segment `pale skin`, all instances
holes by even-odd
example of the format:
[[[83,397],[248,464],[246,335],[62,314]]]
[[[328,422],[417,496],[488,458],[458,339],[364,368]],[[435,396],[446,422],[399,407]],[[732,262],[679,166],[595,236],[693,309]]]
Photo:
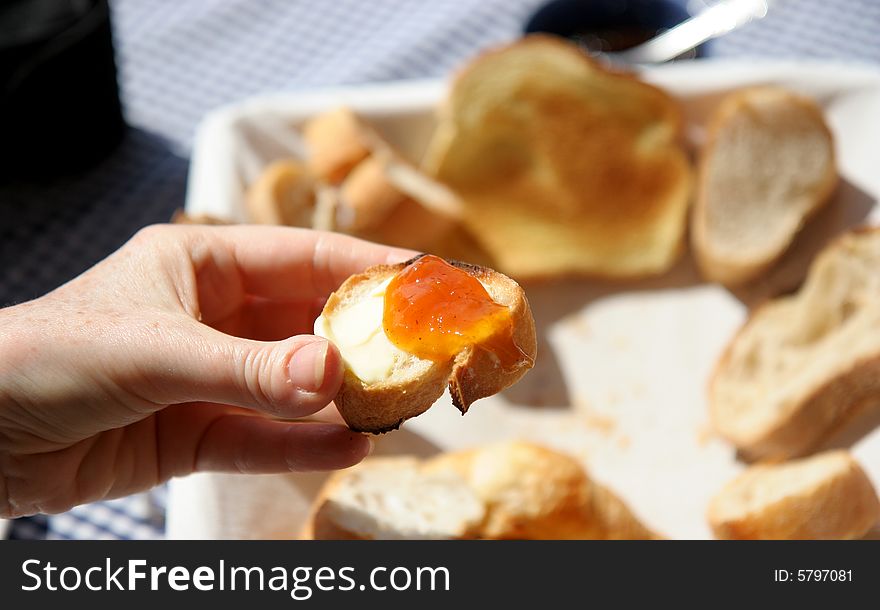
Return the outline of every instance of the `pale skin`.
[[[159,225],[141,231],[118,251],[66,285],[38,299],[0,310],[0,517],[62,512],[78,504],[140,492],[174,477],[201,471],[268,473],[340,469],[355,464],[369,453],[371,441],[345,427],[335,411],[325,410],[311,421],[289,421],[315,414],[331,402],[342,382],[342,362],[336,347],[310,333],[325,298],[349,276],[369,266],[405,260],[414,254],[337,235],[280,227],[207,227]]]

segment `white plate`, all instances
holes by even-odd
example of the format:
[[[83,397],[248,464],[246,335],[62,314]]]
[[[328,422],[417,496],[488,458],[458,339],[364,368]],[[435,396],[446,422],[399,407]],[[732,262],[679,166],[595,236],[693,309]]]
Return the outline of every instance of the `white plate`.
[[[513,437],[529,438],[563,449],[582,459],[594,477],[620,494],[649,526],[672,538],[705,538],[711,535],[704,519],[706,503],[715,491],[742,469],[731,446],[710,434],[704,393],[707,377],[721,349],[744,319],[750,303],[797,284],[814,253],[833,235],[850,226],[880,221],[880,169],[880,74],[866,67],[821,63],[703,61],[662,66],[643,73],[646,79],[681,97],[690,123],[697,127],[722,92],[748,84],[776,83],[815,97],[822,105],[834,132],[843,181],[835,202],[812,222],[780,265],[752,289],[736,294],[700,281],[687,254],[671,272],[657,279],[621,285],[587,281],[567,281],[526,287],[537,320],[540,338],[538,364],[521,382],[501,395],[479,401],[463,419],[444,396],[432,410],[379,439],[378,450],[426,453]],[[192,211],[243,219],[243,189],[269,160],[299,150],[300,142],[288,129],[316,113],[343,104],[353,107],[415,161],[421,153],[432,128],[432,111],[446,87],[434,80],[265,96],[220,110],[207,117],[197,135],[186,208]],[[251,477],[200,475],[173,482],[169,504],[169,538],[295,537],[323,475]],[[844,430],[831,444],[851,446],[880,489],[880,430],[875,419]],[[701,131],[695,126],[690,135],[699,141]]]

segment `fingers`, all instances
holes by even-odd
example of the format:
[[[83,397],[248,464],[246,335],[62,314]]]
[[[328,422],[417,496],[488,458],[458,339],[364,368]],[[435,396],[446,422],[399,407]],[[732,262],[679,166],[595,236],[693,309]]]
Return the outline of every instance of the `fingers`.
[[[228,334],[260,341],[278,341],[298,334],[312,334],[314,327],[314,323],[323,308],[326,299],[314,299],[310,301],[293,303],[269,300],[258,297],[247,297],[237,310],[223,319],[215,321],[203,320],[215,329]]]
[[[368,438],[341,425],[328,423],[285,422],[271,419],[238,408],[208,403],[190,403],[171,406],[157,414],[154,437],[158,480],[163,481],[176,476],[184,476],[196,471],[214,471],[258,474],[340,469],[357,463],[372,451],[372,443]],[[150,452],[138,451],[140,455]]]
[[[248,226],[203,228],[218,238],[220,244],[232,254],[238,269],[244,290],[248,294],[276,300],[299,300],[326,296],[340,285],[349,276],[373,265],[402,262],[415,255],[413,251],[384,246],[337,234],[284,227]]]
[[[308,418],[308,421],[346,425],[345,422],[336,405],[331,402],[331,403]]]
[[[289,423],[242,415],[226,415],[215,420],[201,439],[194,463],[195,471],[214,471],[259,474],[299,471],[333,470],[349,467],[359,462],[370,453],[371,446],[370,439],[341,425],[317,423]]]
[[[147,388],[139,392],[158,404],[203,401],[239,406],[286,418],[297,418],[312,414],[328,404],[338,392],[343,378],[343,364],[338,350],[325,339],[309,335],[301,335],[277,342],[261,342],[230,336],[181,316],[176,335],[165,335],[162,345],[156,346],[144,355],[143,376],[148,382]]]

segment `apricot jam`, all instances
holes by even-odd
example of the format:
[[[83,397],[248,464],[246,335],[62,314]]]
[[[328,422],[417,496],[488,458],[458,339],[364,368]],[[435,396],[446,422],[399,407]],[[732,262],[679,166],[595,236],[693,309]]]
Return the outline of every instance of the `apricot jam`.
[[[528,356],[514,343],[512,317],[508,308],[495,302],[477,279],[466,272],[433,255],[427,255],[418,259],[399,272],[388,285],[384,299],[383,328],[390,341],[400,349],[421,358],[436,361],[448,361],[468,345],[485,349],[496,355],[504,370],[517,369]]]

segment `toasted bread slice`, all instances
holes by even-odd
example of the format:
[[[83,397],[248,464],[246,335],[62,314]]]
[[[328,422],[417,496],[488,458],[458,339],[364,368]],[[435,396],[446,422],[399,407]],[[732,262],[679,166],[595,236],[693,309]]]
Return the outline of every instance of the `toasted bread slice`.
[[[305,165],[295,159],[280,159],[271,163],[251,186],[246,195],[246,206],[250,222],[257,224],[282,225],[305,227],[312,227],[316,203],[315,182]]]
[[[417,459],[409,457],[370,458],[358,466],[334,474],[326,483],[317,499],[302,536],[307,539],[443,539],[472,538],[485,516],[485,508],[477,496],[460,475],[453,472],[426,473]]]
[[[448,471],[458,472],[464,478],[486,505],[487,515],[480,532],[480,537],[494,539],[655,539],[656,535],[638,521],[626,505],[609,490],[589,478],[581,465],[571,457],[532,443],[517,441],[494,444],[478,449],[437,456],[425,465],[429,473]]]
[[[711,501],[708,511],[708,518],[716,537],[723,539],[851,539],[863,537],[880,519],[880,501],[867,475],[847,451],[840,450],[827,452],[803,459],[781,464],[753,466],[725,486]]]
[[[708,279],[732,286],[749,281],[771,266],[788,248],[807,219],[828,202],[838,181],[832,135],[817,104],[811,100],[778,87],[764,86],[745,89],[728,95],[720,104],[710,121],[707,141],[699,162],[697,197],[693,213],[692,239],[697,260],[703,273]]]
[[[312,173],[320,179],[332,184],[339,184],[357,164],[370,155],[373,132],[352,110],[346,107],[340,107],[316,116],[303,125],[302,134],[308,148],[308,166]]]
[[[441,455],[423,462],[407,457],[367,459],[362,465],[336,474],[325,485],[315,503],[303,537],[318,539],[432,538],[531,539],[648,539],[657,537],[636,519],[625,505],[610,492],[589,479],[580,464],[568,456],[531,443],[512,441]]]
[[[880,404],[880,228],[848,233],[824,249],[811,266],[805,284],[797,294],[776,299],[757,309],[728,347],[717,365],[709,386],[710,413],[714,427],[750,457],[789,458],[811,450],[863,406]]]
[[[422,413],[434,403],[448,384],[454,403],[464,414],[474,400],[496,393],[515,382],[533,365],[536,349],[534,322],[525,294],[516,282],[493,270],[451,261],[453,265],[478,279],[494,301],[509,308],[513,340],[523,353],[523,358],[512,367],[502,368],[494,353],[471,345],[448,361],[426,360],[405,352],[390,343],[382,327],[385,288],[394,276],[421,256],[405,263],[373,267],[348,279],[329,299],[316,323],[316,333],[333,340],[341,350],[346,367],[343,385],[335,401],[345,421],[355,430],[378,433],[397,428],[404,420]]]
[[[523,353],[522,359],[513,366],[502,368],[495,354],[481,347],[469,346],[448,361],[426,360],[400,350],[389,341],[383,329],[384,289],[394,276],[421,256],[405,263],[375,266],[349,278],[331,295],[315,325],[315,333],[334,341],[341,352],[346,365],[343,385],[334,402],[351,429],[365,432],[380,433],[398,428],[402,422],[427,410],[443,393],[448,385],[454,404],[464,414],[474,401],[496,393],[516,382],[533,365],[536,352],[536,341],[534,321],[524,292],[516,282],[493,270],[453,261],[449,263],[478,279],[494,301],[509,308],[513,341]]]
[[[450,187],[462,199],[462,221],[492,258],[495,268],[517,278],[578,274],[624,277],[658,274],[671,266],[681,251],[691,184],[691,168],[684,149],[679,143],[683,121],[678,103],[664,92],[629,75],[610,71],[581,53],[576,46],[551,37],[533,36],[476,58],[458,75],[439,113],[439,123],[422,164],[426,172]]]

